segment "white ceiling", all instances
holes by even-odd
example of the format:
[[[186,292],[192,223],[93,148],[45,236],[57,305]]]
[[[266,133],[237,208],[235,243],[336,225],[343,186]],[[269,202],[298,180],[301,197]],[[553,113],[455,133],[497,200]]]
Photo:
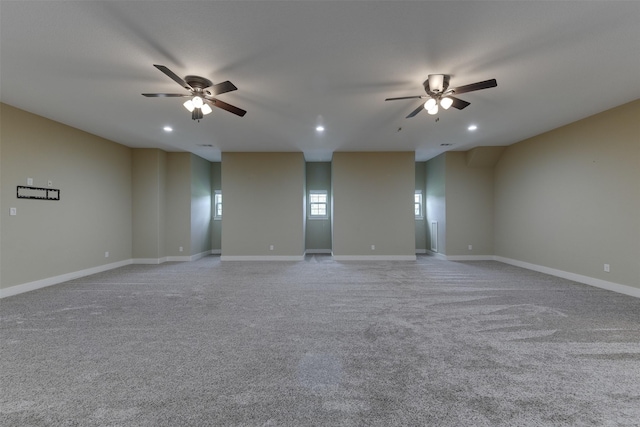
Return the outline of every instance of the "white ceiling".
[[[333,151],[373,151],[416,150],[416,160],[426,160],[446,150],[464,150],[480,145],[508,145],[640,97],[640,1],[444,1],[438,2],[394,1],[1,1],[0,6],[0,101],[131,147],[156,147],[171,151],[189,151],[216,162],[222,151],[303,151],[308,161],[329,160]],[[152,65],[163,64],[182,77],[194,73],[218,83],[230,79],[239,89],[218,97],[249,112],[241,118],[218,108],[199,123],[192,120],[179,98],[144,98],[142,92],[187,92]],[[424,112],[409,120],[404,117],[419,105],[418,99],[384,102],[384,98],[425,94],[421,83],[432,73],[451,74],[451,87],[496,78],[498,87],[459,96],[472,104],[465,109],[440,112],[438,121]],[[318,123],[327,127],[322,135],[314,130]],[[162,131],[165,124],[174,127],[172,134]],[[471,123],[479,127],[474,133],[466,129]]]

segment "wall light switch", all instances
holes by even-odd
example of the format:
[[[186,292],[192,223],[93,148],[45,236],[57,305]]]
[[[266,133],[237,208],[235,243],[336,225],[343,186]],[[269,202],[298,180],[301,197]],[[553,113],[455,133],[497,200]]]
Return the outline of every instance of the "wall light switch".
[[[53,185],[51,180],[48,180],[48,187],[52,187],[52,185]]]
[[[17,214],[17,209],[15,207],[11,207],[10,210],[10,215],[12,216],[16,216]]]
[[[610,272],[610,264],[604,264],[604,271],[606,272]]]

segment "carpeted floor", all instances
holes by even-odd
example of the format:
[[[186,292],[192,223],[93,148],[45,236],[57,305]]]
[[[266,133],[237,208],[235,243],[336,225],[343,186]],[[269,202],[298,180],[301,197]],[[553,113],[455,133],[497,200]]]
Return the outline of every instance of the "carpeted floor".
[[[221,262],[214,256],[190,263],[168,263],[157,266],[133,265],[5,299],[1,301],[0,396],[0,426],[640,426],[640,300],[496,262],[448,262],[420,255],[417,262],[337,262],[326,256],[310,256],[303,262]]]

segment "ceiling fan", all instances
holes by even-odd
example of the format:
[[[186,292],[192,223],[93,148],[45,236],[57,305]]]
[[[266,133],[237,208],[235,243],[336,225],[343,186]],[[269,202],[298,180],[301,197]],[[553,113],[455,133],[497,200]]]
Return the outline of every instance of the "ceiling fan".
[[[449,88],[450,75],[442,74],[430,74],[423,84],[425,90],[428,95],[423,95],[389,98],[384,101],[410,99],[428,99],[425,103],[421,105],[409,114],[406,118],[414,117],[423,109],[427,110],[429,114],[434,115],[438,113],[440,107],[447,109],[452,106],[457,109],[461,110],[467,107],[471,103],[452,96],[455,95],[485,89],[498,86],[496,79],[492,79],[471,84],[454,88]]]
[[[192,113],[192,119],[198,121],[208,114],[212,112],[211,105],[222,109],[228,111],[241,117],[245,115],[246,111],[215,98],[214,96],[233,91],[238,89],[229,80],[215,85],[209,80],[199,76],[189,75],[182,79],[165,66],[153,64],[154,66],[191,93],[189,94],[163,93],[143,93],[142,95],[146,97],[183,97],[190,98],[183,104],[187,110]]]

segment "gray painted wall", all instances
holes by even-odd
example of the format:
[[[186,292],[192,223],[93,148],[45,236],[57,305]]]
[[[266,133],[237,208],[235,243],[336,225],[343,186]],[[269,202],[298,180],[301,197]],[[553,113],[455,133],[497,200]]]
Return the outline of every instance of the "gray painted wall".
[[[32,282],[130,259],[132,252],[132,149],[87,133],[4,104],[0,104],[2,120],[0,131],[0,204],[2,208],[0,215],[1,288]],[[16,185],[27,185],[27,178],[33,178],[33,186],[46,187],[51,179],[53,188],[60,189],[60,201],[51,201],[20,199],[16,198]],[[17,215],[9,216],[9,207],[17,207]],[[107,250],[110,257],[104,257]]]
[[[413,207],[415,180],[415,157],[413,152],[337,152],[333,154],[332,169],[333,197],[333,256],[351,257],[370,256],[399,257],[415,257],[415,219]],[[371,250],[371,245],[375,245],[375,250]]]
[[[437,222],[437,235],[435,240],[437,248],[432,252],[446,254],[446,236],[447,232],[446,213],[445,181],[446,163],[446,152],[426,162],[426,203],[427,225],[427,248],[430,252],[432,248],[432,223]]]
[[[190,256],[191,247],[191,154],[187,153],[169,152],[167,156],[166,210],[166,252],[167,256]],[[182,247],[182,252],[178,249]]]
[[[423,201],[422,205],[423,219],[415,219],[415,247],[417,253],[423,253],[428,249],[427,244],[427,220],[425,208],[426,192],[426,162],[415,162],[415,191],[422,191]]]
[[[132,255],[134,259],[158,259],[165,256],[165,229],[166,153],[158,149],[137,148],[132,150],[132,216],[133,220],[132,231]]]
[[[211,226],[212,233],[211,240],[211,247],[214,252],[220,253],[221,249],[222,221],[214,219],[214,205],[212,199],[211,212],[211,219],[212,217]],[[221,191],[221,162],[215,162],[211,164],[211,189],[212,197],[216,190]]]
[[[490,256],[494,254],[493,243],[493,195],[493,166],[468,166],[466,152],[446,152],[445,157],[445,164],[446,224],[446,256]],[[472,249],[467,248],[471,245]]]
[[[212,194],[211,187],[211,162],[192,154],[190,155],[191,165],[191,216],[190,220],[191,234],[191,242],[190,255],[210,254],[211,249],[211,217]]]
[[[223,152],[222,157],[222,192],[223,196],[222,243],[222,259],[233,257],[304,257],[304,203],[305,161],[302,153],[235,153]],[[271,244],[275,249],[269,250]]]
[[[449,255],[492,253],[502,257],[640,288],[640,130],[638,126],[639,100],[513,145],[504,151],[493,171],[493,189],[490,183],[488,169],[473,170],[473,165],[492,163],[478,150],[463,163],[463,153],[450,152],[425,162],[427,219],[439,221],[438,251]],[[206,239],[193,247],[192,209],[199,192],[193,192],[193,183],[207,174],[205,163],[188,153],[165,153],[160,150],[149,150],[149,159],[139,149],[131,149],[1,103],[0,147],[0,287],[5,288],[140,257],[187,256],[206,247]],[[412,152],[399,160],[391,153],[336,153],[333,166],[334,208],[340,218],[334,234],[342,236],[343,252],[334,244],[334,254],[371,255],[369,244],[376,244],[378,256],[384,249],[379,243],[390,229],[406,232],[405,225],[411,223],[409,237],[402,240],[403,253],[415,250],[416,231],[411,202],[407,203],[407,212],[379,214],[379,194],[397,195],[386,186],[396,183],[411,201],[417,178]],[[300,153],[238,153],[240,167],[228,169],[227,184],[237,196],[246,195],[254,205],[264,202],[269,215],[249,218],[255,229],[241,230],[248,221],[239,221],[235,229],[231,220],[230,249],[236,241],[249,254],[278,255],[283,246],[295,248],[284,253],[302,254],[304,247],[304,159]],[[25,184],[28,176],[34,179],[34,186],[46,186],[48,179],[62,192],[59,203],[16,199],[15,186]],[[286,210],[291,216],[274,224],[270,221]],[[216,166],[211,166],[211,191],[216,185]],[[202,172],[195,173],[193,163],[202,163]],[[9,207],[17,207],[18,216],[9,216]],[[274,239],[276,251],[268,252],[267,245]],[[390,204],[403,206],[403,200],[392,198]],[[603,263],[611,264],[611,273],[603,272]],[[204,230],[203,235],[217,235],[215,229]],[[467,244],[474,244],[474,252],[467,252]],[[260,252],[247,249],[260,246]],[[430,240],[427,226],[427,248]]]
[[[305,249],[308,251],[314,251],[325,250],[330,253],[332,247],[331,234],[331,162],[306,162],[306,187],[307,191],[306,196],[308,197],[309,192],[313,190],[323,190],[327,191],[329,202],[329,218],[325,219],[310,219],[307,212],[306,232],[305,241]]]
[[[640,286],[640,100],[630,103],[507,147],[497,165],[495,173],[495,253],[499,256],[634,287]],[[611,273],[604,273],[604,263],[610,264]]]

